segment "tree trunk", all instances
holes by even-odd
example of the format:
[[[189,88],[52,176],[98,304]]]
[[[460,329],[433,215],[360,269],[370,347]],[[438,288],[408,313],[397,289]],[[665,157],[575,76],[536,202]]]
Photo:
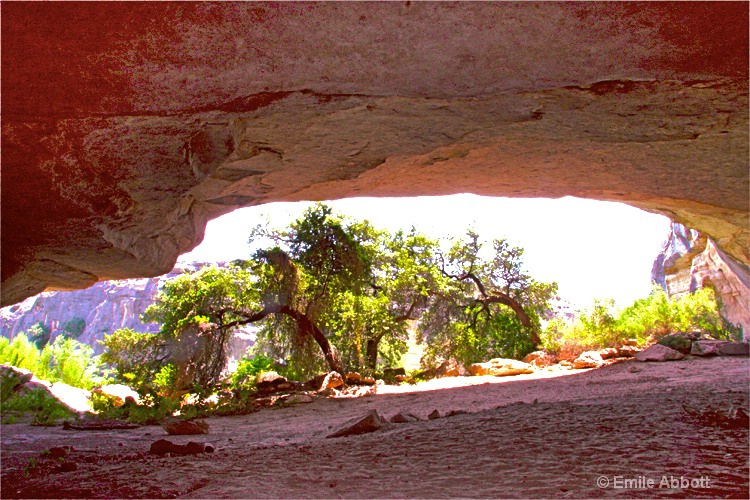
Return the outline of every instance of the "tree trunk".
[[[294,319],[303,334],[310,334],[319,345],[323,353],[330,370],[335,371],[345,376],[338,354],[335,349],[330,343],[321,330],[310,320],[308,316],[288,306],[281,306],[279,312],[288,316]]]
[[[505,294],[499,293],[480,300],[480,302],[486,305],[492,303],[500,303],[509,306],[514,312],[523,326],[531,328],[530,338],[535,348],[541,344],[541,340],[536,330],[532,325],[529,317],[519,302]]]
[[[373,370],[375,370],[377,365],[378,349],[379,343],[382,337],[377,337],[373,339],[368,339],[366,347],[366,365]]]

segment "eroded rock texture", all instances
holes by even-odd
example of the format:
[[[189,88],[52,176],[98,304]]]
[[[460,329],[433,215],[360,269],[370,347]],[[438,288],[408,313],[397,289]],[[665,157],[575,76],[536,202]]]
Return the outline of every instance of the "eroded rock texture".
[[[2,8],[2,164],[2,304],[11,304],[42,290],[81,288],[100,280],[163,274],[171,269],[177,256],[201,241],[206,220],[240,207],[282,200],[325,199],[362,195],[395,196],[470,192],[487,195],[556,197],[566,195],[621,201],[669,216],[710,236],[722,250],[741,262],[748,263],[748,3],[248,3],[2,3]]]
[[[656,258],[652,271],[652,279],[664,288],[670,297],[679,297],[707,286],[712,287],[721,301],[722,313],[727,320],[742,327],[746,340],[750,334],[750,268],[730,258],[709,238],[695,230],[691,230],[678,223],[673,223],[662,252]]]

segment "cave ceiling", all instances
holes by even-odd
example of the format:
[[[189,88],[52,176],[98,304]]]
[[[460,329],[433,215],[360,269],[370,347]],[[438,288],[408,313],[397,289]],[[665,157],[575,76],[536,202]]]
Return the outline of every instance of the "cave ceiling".
[[[559,197],[568,195],[621,202],[664,215],[709,235],[723,251],[745,266],[750,262],[748,155],[748,3],[514,2],[480,3],[302,3],[2,2],[2,305],[10,304],[46,289],[76,289],[107,279],[153,276],[170,271],[177,257],[201,242],[206,221],[237,208],[272,202],[367,196],[437,195],[463,192],[510,197]]]

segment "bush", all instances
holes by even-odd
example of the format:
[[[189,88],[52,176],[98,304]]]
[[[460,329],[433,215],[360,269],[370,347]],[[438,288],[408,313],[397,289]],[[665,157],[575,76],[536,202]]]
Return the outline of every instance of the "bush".
[[[557,318],[549,322],[542,337],[543,347],[563,359],[570,359],[587,350],[593,350],[616,345],[624,339],[635,338],[640,346],[650,344],[672,333],[699,331],[717,339],[741,339],[741,329],[729,323],[721,316],[719,304],[712,289],[705,288],[676,299],[670,299],[661,288],[655,287],[650,296],[636,301],[631,305],[618,313],[614,307],[614,302],[610,300],[596,300],[593,308],[580,314],[579,318],[569,321]],[[664,342],[674,342],[676,347],[683,349],[678,340],[667,340]]]
[[[275,362],[270,358],[263,355],[257,355],[253,357],[243,357],[238,363],[237,370],[231,375],[231,385],[236,388],[254,384],[257,375],[275,369]]]
[[[13,394],[6,398],[0,403],[0,411],[3,423],[9,423],[15,420],[16,414],[23,414],[31,412],[36,413],[31,425],[55,425],[59,420],[69,418],[73,413],[55,398],[50,395],[44,390],[36,390],[23,394]]]
[[[37,378],[54,382],[63,382],[71,386],[88,389],[105,381],[98,374],[99,360],[94,357],[92,348],[75,340],[60,336],[51,344],[47,344],[41,349],[24,334],[20,333],[10,342],[5,339],[0,344],[0,363],[6,364],[31,371]]]

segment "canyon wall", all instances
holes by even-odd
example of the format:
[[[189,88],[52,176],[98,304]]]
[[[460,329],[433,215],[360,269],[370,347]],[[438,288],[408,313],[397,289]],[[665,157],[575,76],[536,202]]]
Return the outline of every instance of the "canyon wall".
[[[746,339],[750,333],[750,269],[728,257],[712,240],[697,231],[689,229],[680,224],[673,223],[664,247],[655,260],[652,271],[652,280],[662,286],[670,297],[677,297],[707,286],[713,288],[722,305],[722,313],[727,320],[742,327]]]

